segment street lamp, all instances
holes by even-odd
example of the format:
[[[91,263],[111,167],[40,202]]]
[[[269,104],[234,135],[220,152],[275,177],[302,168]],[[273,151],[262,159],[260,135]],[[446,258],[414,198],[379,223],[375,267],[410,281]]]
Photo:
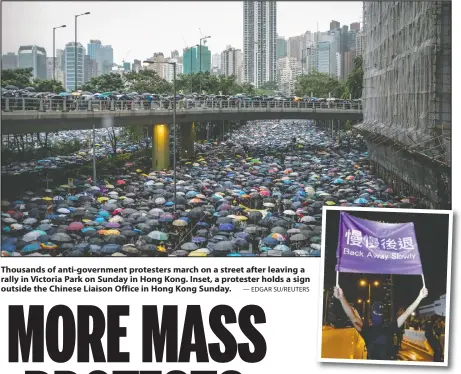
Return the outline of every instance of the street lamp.
[[[174,140],[173,145],[173,170],[174,198],[175,210],[176,208],[177,181],[176,178],[176,66],[177,66],[176,62],[164,61],[143,61],[143,65],[146,66],[156,63],[163,64],[168,64],[173,66],[173,136]]]
[[[54,27],[53,28],[53,80],[55,80],[55,30],[60,28],[64,28],[67,26],[65,25],[60,25],[62,26]]]
[[[360,286],[364,287],[368,285],[368,298],[367,302],[369,305],[369,318],[371,315],[371,285],[372,283],[375,287],[379,287],[380,283],[376,280],[372,282],[367,282],[369,281],[363,279],[359,281]]]
[[[362,318],[365,319],[365,307],[366,303],[363,301],[365,300],[359,299],[357,300],[358,304],[362,304]]]
[[[201,52],[202,40],[206,40],[212,37],[210,36],[206,36],[202,38],[200,38],[199,51],[200,55],[199,60],[200,78],[200,96],[202,91],[201,86],[202,81],[201,72],[202,72],[201,67],[202,54]]]
[[[86,12],[81,14],[75,15],[75,44],[74,48],[75,66],[75,74],[74,78],[75,84],[75,91],[77,91],[77,18],[81,16],[88,15],[90,14],[90,12]]]

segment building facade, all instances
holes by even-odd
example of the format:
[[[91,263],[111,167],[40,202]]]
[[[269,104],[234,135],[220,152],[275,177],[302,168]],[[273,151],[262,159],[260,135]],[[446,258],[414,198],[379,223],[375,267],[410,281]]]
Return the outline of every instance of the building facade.
[[[211,52],[208,47],[208,46],[202,44],[202,45],[198,47],[198,52],[197,59],[199,70],[197,71],[206,72],[211,72],[212,69],[211,64]]]
[[[279,59],[287,56],[287,41],[284,37],[280,36],[277,36],[276,43],[276,57],[277,61]]]
[[[379,175],[387,175],[395,181],[396,190],[403,185],[408,193],[419,193],[425,196],[430,208],[451,209],[451,120],[452,106],[451,102],[452,42],[451,30],[452,2],[402,2],[364,2],[363,29],[363,67],[364,75],[362,96],[363,114],[363,123],[355,127],[363,133],[368,144],[370,161]],[[390,149],[399,149],[390,153]]]
[[[44,80],[47,79],[47,58],[45,48],[34,45],[28,45],[26,46],[20,46],[18,53],[18,68],[32,68],[33,79],[40,79]]]
[[[168,82],[173,82],[174,78],[174,66],[171,64],[162,64],[163,66],[163,78]],[[176,64],[176,77],[178,77],[178,75],[183,73],[183,64],[178,61],[178,58],[171,58],[166,61],[171,62],[175,62]]]
[[[277,60],[277,80],[278,90],[284,94],[289,96],[294,94],[295,84],[297,76],[301,74],[301,64],[299,60],[293,57],[287,57],[281,58]]]
[[[139,73],[140,70],[142,70],[142,65],[141,60],[139,60],[135,59],[133,62],[132,67],[132,71],[136,71],[135,72]]]
[[[276,5],[276,1],[244,1],[244,9],[243,13],[244,23],[244,38],[243,42],[244,48],[244,71],[245,81],[251,83],[256,87],[260,87],[263,84],[270,81],[276,81],[276,24],[277,18]]]
[[[238,77],[239,69],[243,62],[243,57],[242,53],[240,49],[236,49],[229,46],[230,47],[221,53],[221,65],[220,69],[223,75],[229,76],[233,76]]]
[[[97,63],[96,61],[92,59],[90,55],[85,55],[84,58],[84,83],[85,83],[89,82],[92,78],[97,77]]]
[[[4,54],[2,56],[2,65],[1,69],[3,70],[10,69],[14,69],[18,68],[18,55],[12,52],[8,52],[10,53]]]
[[[418,313],[420,317],[431,317],[432,315],[445,316],[446,316],[446,295],[442,295],[439,299],[435,300],[433,303],[421,306],[418,309]]]
[[[51,80],[49,79],[53,79],[53,57],[47,57],[46,62],[47,74],[46,79]]]
[[[198,48],[196,47],[192,47],[190,48],[185,48],[183,51],[183,73],[186,74],[196,73],[199,71],[198,68],[197,54]]]
[[[77,87],[81,87],[84,83],[84,63],[85,49],[82,44],[78,43],[76,47],[74,42],[68,42],[65,47],[65,86],[66,90],[73,90]],[[75,52],[77,56],[77,65],[75,65]],[[77,75],[75,75],[75,71],[77,71]]]

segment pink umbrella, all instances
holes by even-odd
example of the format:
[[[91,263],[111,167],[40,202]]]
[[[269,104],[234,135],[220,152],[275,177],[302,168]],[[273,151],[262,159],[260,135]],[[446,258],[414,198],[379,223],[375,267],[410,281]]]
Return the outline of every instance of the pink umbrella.
[[[126,183],[126,181],[124,180],[117,180],[116,183],[118,185],[125,185]]]
[[[83,223],[79,222],[72,222],[67,228],[68,231],[79,231],[83,229],[84,227]]]

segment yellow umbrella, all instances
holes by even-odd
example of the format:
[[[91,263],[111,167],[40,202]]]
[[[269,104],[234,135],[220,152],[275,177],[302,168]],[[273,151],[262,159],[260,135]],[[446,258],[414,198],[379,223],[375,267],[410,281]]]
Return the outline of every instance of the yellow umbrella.
[[[149,177],[149,175],[144,173],[140,175],[144,176],[142,177]]]
[[[109,229],[111,230],[99,230],[98,233],[106,236],[109,235],[120,235],[120,231],[113,229]]]
[[[63,188],[70,188],[70,186],[66,184],[64,184],[59,187]]]
[[[326,201],[325,204],[330,206],[335,205],[336,205],[336,203],[332,201]]]
[[[141,173],[143,171],[140,169],[136,169],[137,174],[138,173]]]
[[[244,216],[236,216],[232,219],[234,219],[238,221],[244,221],[248,220],[248,217]]]
[[[193,251],[188,254],[188,257],[206,257],[207,255],[207,253],[203,252],[197,252]]]
[[[115,188],[113,185],[109,184],[108,183],[105,187],[109,189],[111,189]]]
[[[98,197],[98,202],[108,201],[109,199],[110,198],[104,196],[102,197]]]
[[[52,198],[50,197],[43,197],[42,199],[46,201],[52,201]]]

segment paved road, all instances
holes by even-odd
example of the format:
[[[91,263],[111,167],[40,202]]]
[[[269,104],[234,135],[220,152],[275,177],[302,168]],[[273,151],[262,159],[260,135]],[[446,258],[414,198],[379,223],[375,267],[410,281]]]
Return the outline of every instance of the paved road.
[[[349,359],[366,359],[366,353],[363,340],[356,330],[352,328],[337,329],[328,327],[324,328],[322,338],[322,358]],[[422,349],[417,348],[404,342],[403,341],[402,348],[398,354],[398,361],[421,361],[430,362],[432,361],[432,357],[429,353]]]
[[[421,361],[432,362],[433,360],[432,356],[424,350],[415,348],[414,347],[407,344],[407,343],[403,342],[402,344],[402,348],[398,353],[398,360],[401,361]]]

